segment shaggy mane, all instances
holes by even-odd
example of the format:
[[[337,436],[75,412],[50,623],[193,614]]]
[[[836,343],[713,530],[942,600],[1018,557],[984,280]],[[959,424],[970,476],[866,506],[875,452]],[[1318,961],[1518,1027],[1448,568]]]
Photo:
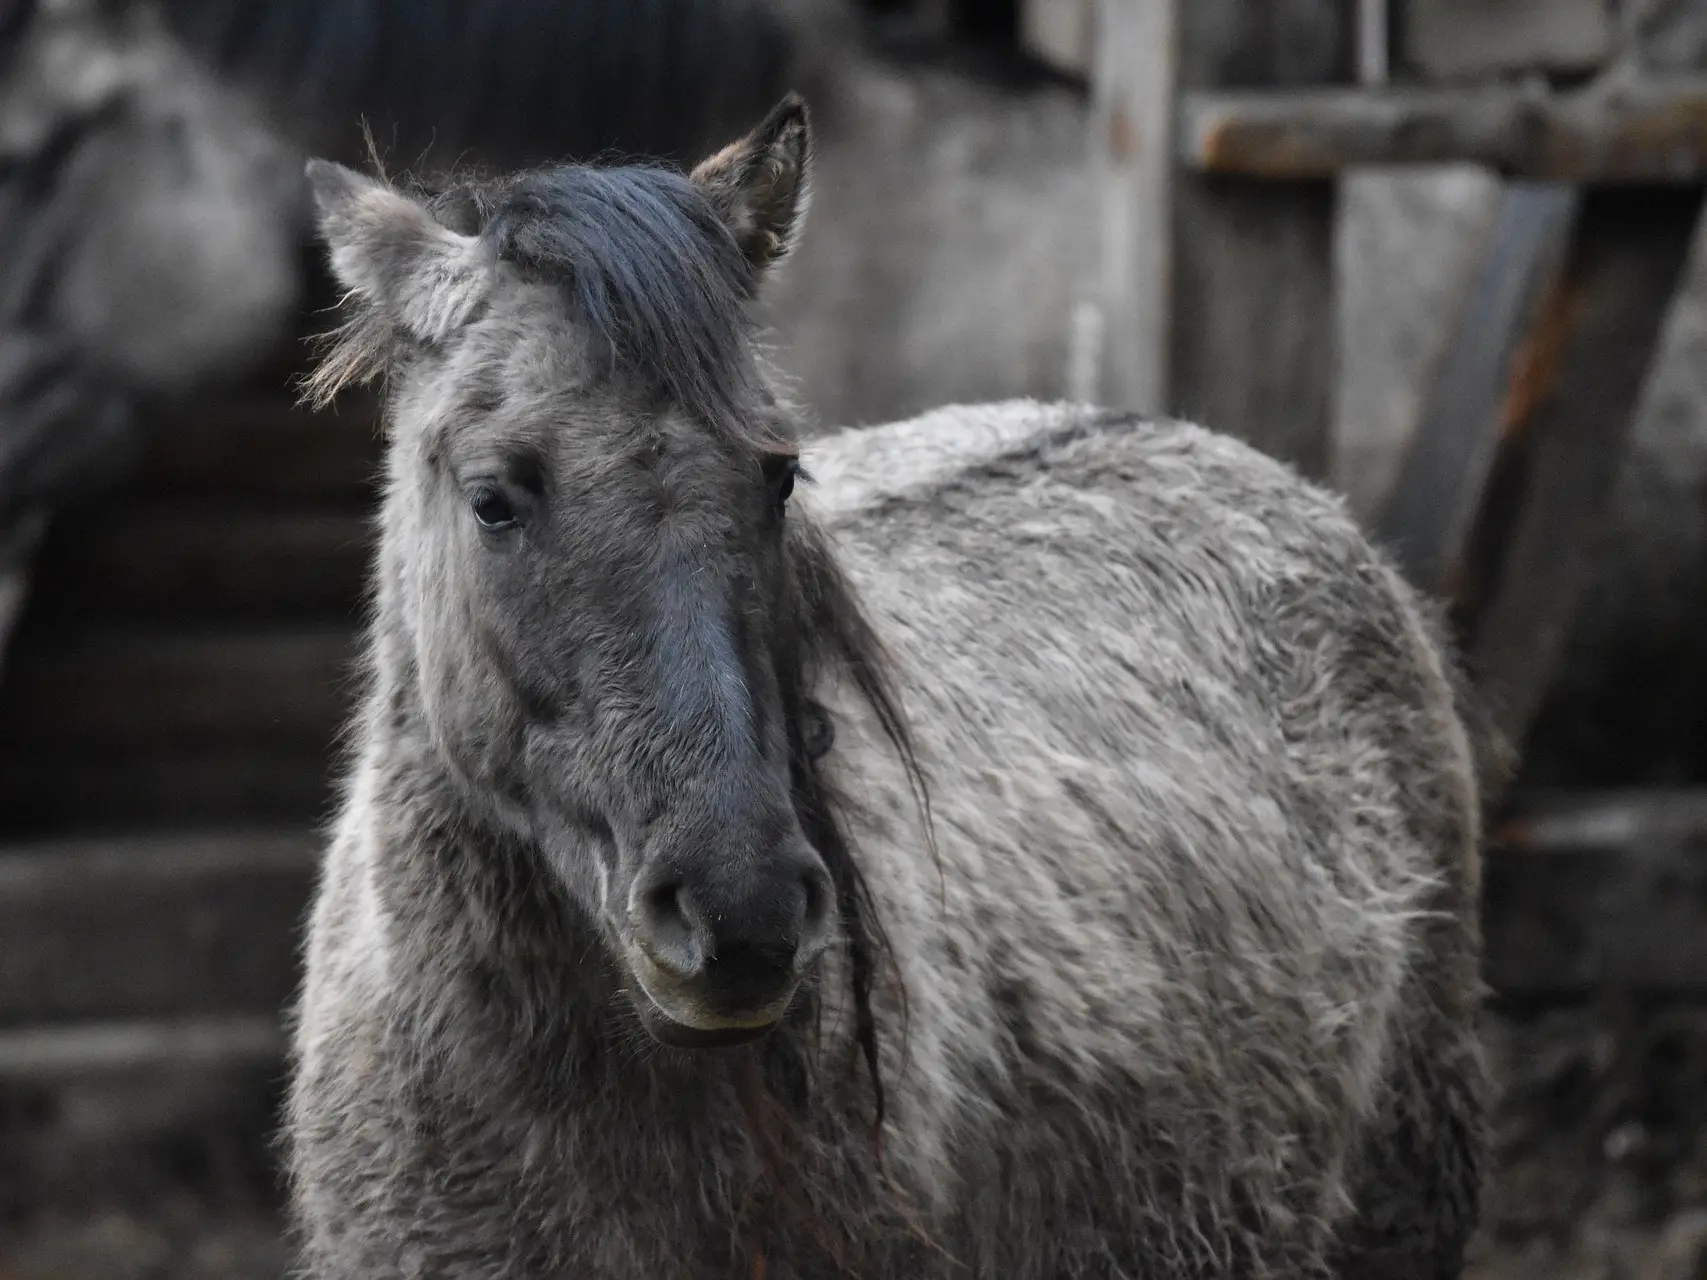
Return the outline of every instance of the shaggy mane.
[[[560,289],[576,320],[614,367],[719,432],[769,450],[781,443],[767,415],[751,412],[765,397],[750,348],[747,307],[757,285],[754,270],[704,193],[681,171],[661,166],[607,167],[575,164],[492,178],[463,177],[436,193],[416,191],[443,226],[481,239],[494,261],[510,263],[524,278]],[[350,302],[359,308],[327,340],[328,346],[305,387],[309,401],[324,406],[345,386],[382,375],[395,355],[399,337],[379,309]]]

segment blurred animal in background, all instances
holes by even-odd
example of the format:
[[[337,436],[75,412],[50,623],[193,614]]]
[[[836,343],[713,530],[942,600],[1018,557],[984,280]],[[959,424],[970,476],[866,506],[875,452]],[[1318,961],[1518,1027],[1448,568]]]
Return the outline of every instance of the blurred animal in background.
[[[365,120],[389,162],[424,172],[450,162],[514,166],[603,152],[688,157],[764,109],[786,86],[793,44],[781,16],[759,0],[97,0],[0,0],[0,397],[0,649],[25,592],[31,555],[54,511],[120,474],[139,443],[138,404],[219,378],[240,377],[295,326],[303,303],[306,225],[300,173],[306,151],[357,159]]]

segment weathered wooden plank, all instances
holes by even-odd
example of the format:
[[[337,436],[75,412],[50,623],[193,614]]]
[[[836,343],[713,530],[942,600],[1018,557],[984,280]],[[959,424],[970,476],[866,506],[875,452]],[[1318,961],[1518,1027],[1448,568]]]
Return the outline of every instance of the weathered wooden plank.
[[[21,633],[12,651],[7,681],[0,688],[0,742],[14,749],[129,745],[150,751],[217,742],[324,746],[331,742],[347,711],[356,645],[352,629],[196,633],[150,630],[59,635],[45,629]]]
[[[34,833],[100,832],[218,827],[254,823],[308,825],[323,819],[330,808],[332,760],[321,742],[308,742],[295,747],[237,744],[189,750],[157,746],[121,746],[98,751],[84,745],[72,750],[32,750],[26,742],[0,742],[0,836],[13,837]]]
[[[1091,130],[1102,233],[1102,360],[1096,399],[1141,413],[1161,413],[1168,403],[1168,366],[1172,327],[1173,166],[1167,143],[1173,129],[1176,45],[1178,40],[1179,0],[1103,0],[1097,17],[1101,35],[1095,46]]]
[[[90,1173],[118,1185],[145,1186],[158,1181],[167,1166],[188,1158],[233,1178],[269,1167],[284,1069],[284,1037],[277,1014],[238,1015],[192,1019],[110,1022],[0,1030],[0,1108],[8,1122],[0,1128],[0,1197],[10,1208],[77,1203],[94,1189]]]
[[[1707,996],[1707,788],[1669,789],[1525,793],[1514,796],[1503,819],[1491,830],[1484,883],[1484,926],[1487,976],[1498,994],[1528,999],[1582,996],[1604,988]]]
[[[372,501],[383,447],[374,400],[367,396],[356,396],[321,414],[293,405],[286,391],[276,395],[220,398],[164,406],[154,417],[147,449],[126,487],[133,491],[212,495],[223,501],[249,497],[298,499],[306,497],[361,508]]]
[[[1581,199],[1576,188],[1546,184],[1508,184],[1476,273],[1457,314],[1413,438],[1374,531],[1414,583],[1451,600],[1462,588],[1471,537],[1481,517],[1501,446],[1515,428],[1510,394],[1520,361],[1543,359],[1549,354],[1533,342],[1544,303],[1556,288]]]
[[[1485,262],[1460,314],[1419,432],[1375,530],[1416,583],[1450,601],[1471,666],[1511,743],[1520,747],[1551,680],[1586,583],[1589,550],[1691,241],[1700,206],[1698,190],[1601,188],[1581,197],[1571,188],[1516,183],[1508,192]]]
[[[1510,853],[1534,852],[1538,854],[1622,847],[1639,857],[1642,850],[1654,847],[1699,849],[1707,854],[1707,788],[1630,788],[1589,792],[1526,792],[1512,801],[1508,811],[1490,833],[1490,843]]]
[[[165,1017],[237,1012],[273,1014],[295,990],[297,939],[315,873],[318,843],[310,836],[249,834],[226,837],[161,837],[54,843],[0,851],[0,1026],[110,1018]]]
[[[31,606],[32,617],[58,626],[154,617],[175,622],[271,617],[296,622],[315,615],[357,621],[372,546],[374,527],[362,513],[293,506],[277,510],[255,504],[224,505],[173,498],[124,504],[65,518],[54,531],[38,563],[39,588]]]
[[[1356,34],[1358,83],[1366,87],[1384,86],[1389,79],[1391,35],[1390,22],[1390,0],[1357,0],[1357,25]]]
[[[1613,55],[1616,33],[1612,4],[1599,0],[1406,0],[1401,9],[1404,60],[1421,78],[1436,80],[1473,78],[1542,70],[1555,73],[1582,74],[1601,66]]]
[[[1707,995],[1707,863],[1698,847],[1650,846],[1561,847],[1540,858],[1532,851],[1489,850],[1484,873],[1485,973],[1498,995],[1529,999],[1580,996],[1604,989],[1624,989],[1663,994]]]
[[[1214,174],[1182,172],[1175,175],[1171,253],[1172,287],[1168,406],[1176,414],[1209,422],[1319,477],[1326,474],[1336,353],[1333,322],[1332,230],[1336,206],[1335,184],[1325,180],[1275,188]],[[1193,0],[1180,8],[1179,85],[1184,91],[1345,83],[1352,75],[1351,7],[1340,0],[1284,0],[1256,6],[1241,0]]]
[[[1537,328],[1542,354],[1512,386],[1510,461],[1494,482],[1462,602],[1461,624],[1472,672],[1491,701],[1501,730],[1519,749],[1553,676],[1589,580],[1592,549],[1661,333],[1691,249],[1701,208],[1701,191],[1601,188],[1586,194],[1564,276]]]
[[[1395,89],[1382,92],[1331,88],[1277,92],[1193,92],[1181,98],[1177,151],[1184,166],[1207,173],[1291,182],[1326,179],[1359,165],[1480,163],[1515,177],[1590,184],[1686,184],[1707,180],[1707,77],[1557,93],[1530,86],[1465,89]]]
[[[273,1066],[283,1062],[285,1039],[279,1016],[261,1014],[217,1018],[105,1022],[59,1026],[42,1026],[0,1031],[0,1084],[31,1083],[57,1086],[142,1073],[221,1071]]]

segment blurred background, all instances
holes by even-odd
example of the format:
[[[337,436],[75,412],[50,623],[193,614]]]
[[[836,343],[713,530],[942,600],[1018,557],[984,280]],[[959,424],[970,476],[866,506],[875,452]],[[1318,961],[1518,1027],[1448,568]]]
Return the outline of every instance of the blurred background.
[[[1688,1280],[1707,1276],[1707,239],[1707,0],[0,0],[0,1280],[282,1277],[272,1136],[282,1071],[280,1026],[351,682],[380,443],[373,398],[352,394],[321,415],[295,407],[293,387],[334,296],[308,240],[300,164],[310,152],[362,163],[413,173],[628,154],[692,162],[745,130],[788,88],[808,95],[820,137],[814,206],[802,247],[766,303],[772,347],[817,430],[886,421],[951,401],[1067,397],[1199,418],[1331,482],[1416,582],[1443,597],[1470,667],[1518,757],[1495,799],[1486,878],[1490,1048],[1501,1084],[1477,1280]]]

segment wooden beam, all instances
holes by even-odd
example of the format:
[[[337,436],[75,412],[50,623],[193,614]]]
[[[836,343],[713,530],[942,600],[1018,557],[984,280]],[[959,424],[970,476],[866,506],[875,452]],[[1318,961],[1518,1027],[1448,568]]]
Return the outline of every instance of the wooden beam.
[[[129,1019],[239,1013],[275,1015],[296,989],[298,936],[314,881],[319,842],[309,835],[245,835],[225,837],[164,837],[52,843],[0,851],[0,1027],[109,1018]]]
[[[275,509],[252,503],[193,502],[174,497],[119,504],[66,521],[50,537],[39,561],[39,587],[30,609],[34,621],[82,626],[151,618],[173,622],[276,618],[299,625],[307,618],[324,617],[352,625],[358,620],[375,531],[371,521],[359,512],[297,506]]]
[[[1565,271],[1534,331],[1536,357],[1521,368],[1507,408],[1509,448],[1492,485],[1461,601],[1460,624],[1472,673],[1490,699],[1501,731],[1520,750],[1553,679],[1593,568],[1592,551],[1605,519],[1607,500],[1695,235],[1701,207],[1700,190],[1647,191],[1604,188],[1586,194]]]
[[[85,744],[72,751],[35,751],[11,738],[0,752],[0,837],[11,838],[41,833],[96,832],[206,828],[259,823],[306,827],[326,817],[332,798],[333,760],[322,742],[277,746],[232,743],[192,749],[156,745],[143,749],[125,745],[98,751]]]
[[[1168,144],[1174,125],[1175,60],[1179,31],[1179,0],[1100,0],[1093,57],[1092,158],[1100,204],[1102,247],[1100,282],[1102,290],[1101,366],[1097,400],[1145,414],[1163,413],[1168,403],[1168,363],[1171,340],[1173,166]]]
[[[1497,994],[1522,999],[1577,997],[1616,989],[1701,997],[1707,989],[1707,788],[1596,792],[1542,792],[1515,796],[1505,817],[1492,829],[1484,879],[1484,926],[1487,977]]]
[[[1472,534],[1481,518],[1501,446],[1515,426],[1505,411],[1519,361],[1539,354],[1532,340],[1544,304],[1557,287],[1581,198],[1576,188],[1544,184],[1508,184],[1473,281],[1454,319],[1451,336],[1438,366],[1415,433],[1375,528],[1376,538],[1390,549],[1412,582],[1451,601],[1461,594]]]
[[[1492,703],[1499,728],[1520,749],[1549,686],[1587,583],[1591,546],[1689,250],[1701,204],[1697,189],[1598,188],[1580,196],[1574,188],[1519,183],[1510,188],[1480,271],[1459,315],[1420,428],[1375,531],[1416,584],[1448,600],[1473,673]]]
[[[245,1181],[270,1166],[285,1068],[285,1035],[277,1014],[105,1022],[0,1030],[0,1107],[8,1121],[0,1130],[0,1196],[10,1208],[75,1203],[108,1178],[121,1185],[149,1185],[159,1180],[167,1163],[189,1158],[223,1179]]]
[[[60,635],[45,629],[21,634],[11,654],[8,680],[0,688],[0,742],[38,747],[126,746],[151,751],[224,743],[329,746],[345,717],[354,686],[355,633],[345,627],[290,632],[257,630],[204,633],[153,629]]]
[[[1311,477],[1326,477],[1336,364],[1332,246],[1337,190],[1328,178],[1279,188],[1215,174],[1182,171],[1175,174],[1172,225],[1168,411],[1202,421],[1293,463]],[[1259,5],[1243,0],[1192,0],[1180,8],[1179,84],[1183,90],[1279,89],[1348,82],[1353,74],[1352,6],[1340,0],[1277,0]]]
[[[1625,846],[1559,849],[1544,858],[1497,848],[1490,850],[1484,870],[1485,974],[1496,995],[1525,999],[1552,999],[1621,990],[1658,994],[1707,995],[1707,893],[1700,848],[1648,847],[1636,853]]]
[[[294,406],[283,391],[274,396],[214,397],[190,403],[174,400],[153,413],[148,447],[126,489],[160,493],[211,495],[226,503],[235,499],[314,499],[362,510],[374,501],[383,447],[376,402],[372,396],[352,393],[331,410],[318,413]]]
[[[1594,792],[1558,791],[1527,792],[1515,798],[1488,836],[1491,844],[1511,854],[1547,854],[1610,848],[1626,849],[1637,857],[1650,848],[1693,848],[1707,851],[1707,788],[1627,788]]]
[[[1291,182],[1328,179],[1353,166],[1466,162],[1482,164],[1518,178],[1589,184],[1685,184],[1707,181],[1707,77],[1558,93],[1532,88],[1362,90],[1318,89],[1281,92],[1193,92],[1182,97],[1177,144],[1183,166],[1202,173]]]
[[[221,1018],[110,1022],[0,1030],[0,1084],[43,1084],[56,1086],[145,1073],[176,1073],[278,1066],[284,1060],[285,1036],[278,1015],[238,1015]]]

